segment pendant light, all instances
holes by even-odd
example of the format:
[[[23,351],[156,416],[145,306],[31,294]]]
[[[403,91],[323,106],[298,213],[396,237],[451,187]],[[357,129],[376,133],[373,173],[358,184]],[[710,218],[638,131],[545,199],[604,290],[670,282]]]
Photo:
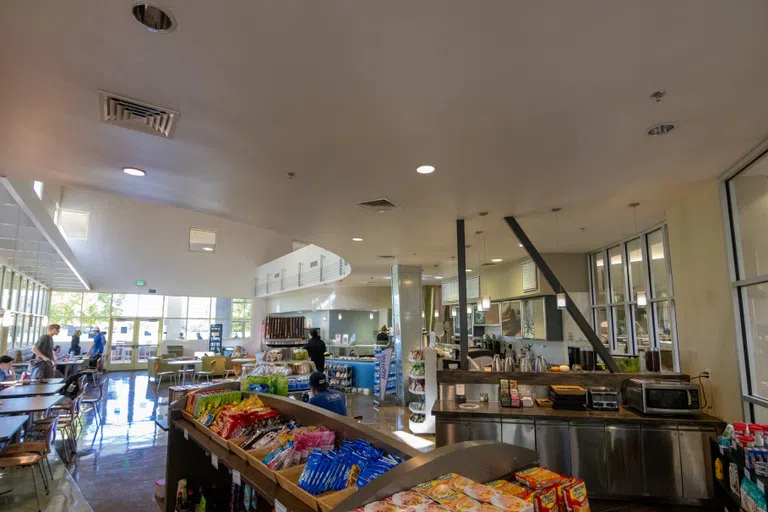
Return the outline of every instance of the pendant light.
[[[457,316],[457,308],[451,308],[451,316],[454,318],[458,317]]]
[[[638,308],[644,309],[648,304],[647,297],[645,290],[638,290],[636,293],[636,301]],[[636,209],[638,205],[639,207],[640,202],[634,202],[627,205],[633,209],[633,224],[634,234],[637,234],[637,226]],[[631,263],[631,261],[628,261],[628,267]]]
[[[566,295],[563,290],[561,283],[559,292],[556,297],[557,301],[557,309],[563,310],[567,308],[567,304]],[[556,247],[559,251],[559,213],[561,210],[561,208],[557,207],[550,210],[555,213],[556,219]]]
[[[470,315],[472,314],[473,310],[472,306],[471,304],[467,304],[467,314]]]
[[[435,309],[434,312],[434,318],[439,319],[440,315],[438,309]]]
[[[483,261],[480,266],[481,278],[482,282],[482,266],[488,262],[487,257],[487,242],[486,235],[484,225],[484,220],[488,213],[489,212],[480,212],[481,219],[482,223],[482,229],[479,233],[483,234]],[[482,306],[482,310],[489,310],[491,307],[491,299],[489,295],[483,295],[480,303],[478,309]]]

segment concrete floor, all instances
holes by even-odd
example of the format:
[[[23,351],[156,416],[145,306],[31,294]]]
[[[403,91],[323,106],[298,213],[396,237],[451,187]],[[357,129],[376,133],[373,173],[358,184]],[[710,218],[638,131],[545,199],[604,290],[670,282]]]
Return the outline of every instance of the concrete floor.
[[[51,460],[55,477],[50,496],[40,495],[46,512],[68,511],[75,512],[157,512],[158,507],[153,498],[155,480],[164,479],[166,455],[167,434],[154,423],[156,419],[167,419],[168,385],[163,383],[158,394],[145,372],[118,372],[107,374],[104,397],[99,405],[104,421],[103,425],[96,425],[93,411],[85,412],[83,420],[83,428],[78,441],[78,454],[66,467],[54,456]],[[389,434],[398,430],[408,431],[408,412],[405,408],[391,406],[374,409],[371,396],[348,395],[348,416],[363,416],[362,422]],[[37,511],[31,479],[28,471],[0,473],[0,492],[13,487],[13,492],[0,497],[0,511]],[[648,512],[667,510],[689,510],[681,507],[663,508],[604,502],[594,502],[593,511]],[[429,435],[423,438],[435,440]]]

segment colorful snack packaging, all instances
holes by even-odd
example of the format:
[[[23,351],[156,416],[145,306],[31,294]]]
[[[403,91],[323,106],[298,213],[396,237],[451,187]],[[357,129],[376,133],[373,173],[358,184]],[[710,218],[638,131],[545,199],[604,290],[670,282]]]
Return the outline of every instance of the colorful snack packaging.
[[[413,491],[405,491],[392,495],[391,499],[393,503],[404,508],[409,509],[419,505],[431,503],[432,500],[420,493]]]
[[[523,499],[530,494],[530,490],[520,486],[516,483],[503,480],[496,480],[486,484],[500,491],[504,494],[514,496]]]
[[[520,482],[532,489],[542,489],[553,485],[564,479],[564,477],[545,468],[537,467],[532,468],[515,473],[516,479]]]
[[[448,484],[458,476],[458,475],[451,473],[421,484],[411,489],[426,496],[434,500],[439,501],[443,497],[453,494],[457,492]]]
[[[579,479],[576,482],[565,488],[565,501],[567,512],[590,512],[590,507],[587,495],[586,487],[583,480]]]
[[[448,494],[437,500],[440,504],[453,511],[458,512],[473,512],[480,506],[479,502],[459,492],[453,492],[452,494]]]
[[[492,497],[502,494],[499,490],[484,484],[473,483],[465,486],[460,490],[465,494],[475,499],[485,502],[489,502]]]
[[[509,494],[502,494],[491,498],[491,503],[502,511],[505,512],[533,512],[534,508],[533,504],[524,500]]]
[[[411,511],[413,512],[450,512],[450,509],[446,508],[439,504],[432,502],[426,503],[418,506]]]
[[[534,506],[535,512],[559,512],[559,507],[557,497],[557,490],[553,487],[537,491],[534,495]]]
[[[389,497],[385,499],[380,501],[370,503],[364,506],[354,510],[353,512],[401,512],[405,510],[405,509],[399,507],[392,502]]]
[[[479,503],[481,504],[477,507],[472,509],[472,512],[502,512],[498,508],[490,504],[486,503]]]

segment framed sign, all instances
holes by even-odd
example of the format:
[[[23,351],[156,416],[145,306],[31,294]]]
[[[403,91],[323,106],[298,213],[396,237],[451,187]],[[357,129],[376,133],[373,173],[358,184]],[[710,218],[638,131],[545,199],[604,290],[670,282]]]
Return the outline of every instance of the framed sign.
[[[538,290],[538,279],[537,268],[535,264],[532,260],[530,260],[523,263],[521,267],[522,277],[522,293],[530,292],[534,292]]]

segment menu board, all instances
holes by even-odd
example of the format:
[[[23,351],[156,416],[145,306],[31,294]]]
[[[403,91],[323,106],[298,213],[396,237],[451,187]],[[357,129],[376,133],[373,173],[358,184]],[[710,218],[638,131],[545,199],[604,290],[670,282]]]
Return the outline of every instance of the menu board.
[[[538,290],[537,268],[535,264],[532,260],[523,263],[521,267],[522,275],[522,293],[530,292]]]

